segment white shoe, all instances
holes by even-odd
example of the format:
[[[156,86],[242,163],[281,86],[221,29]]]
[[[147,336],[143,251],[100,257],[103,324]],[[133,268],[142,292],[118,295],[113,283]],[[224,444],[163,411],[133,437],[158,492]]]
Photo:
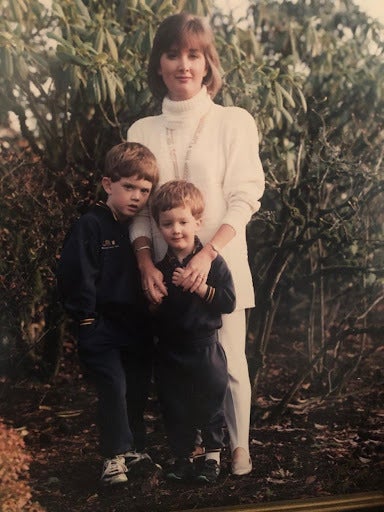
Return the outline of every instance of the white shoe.
[[[238,476],[242,476],[248,474],[252,471],[252,462],[248,452],[244,448],[238,447],[233,451],[232,456],[232,464],[231,466],[232,474]]]
[[[126,482],[128,480],[126,475],[127,469],[125,462],[124,456],[120,455],[113,458],[104,460],[103,470],[100,481],[102,485],[106,486],[118,484]]]

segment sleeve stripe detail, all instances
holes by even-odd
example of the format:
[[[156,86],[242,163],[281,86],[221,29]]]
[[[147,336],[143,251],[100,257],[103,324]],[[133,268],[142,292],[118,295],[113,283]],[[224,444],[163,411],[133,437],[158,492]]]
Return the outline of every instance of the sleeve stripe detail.
[[[215,295],[215,288],[209,285],[207,287],[207,291],[204,297],[204,300],[209,303],[212,303],[213,299]]]

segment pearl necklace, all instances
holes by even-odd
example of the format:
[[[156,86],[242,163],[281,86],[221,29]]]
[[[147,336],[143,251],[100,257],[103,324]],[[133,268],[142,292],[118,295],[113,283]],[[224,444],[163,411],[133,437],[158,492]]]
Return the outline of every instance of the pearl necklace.
[[[174,130],[170,128],[166,128],[166,137],[176,179],[181,179],[189,181],[190,177],[190,170],[189,165],[191,153],[193,148],[197,142],[202,131],[204,124],[206,118],[210,110],[210,108],[200,119],[196,129],[188,146],[185,158],[184,166],[183,171],[181,176],[177,160],[176,151],[173,134]]]

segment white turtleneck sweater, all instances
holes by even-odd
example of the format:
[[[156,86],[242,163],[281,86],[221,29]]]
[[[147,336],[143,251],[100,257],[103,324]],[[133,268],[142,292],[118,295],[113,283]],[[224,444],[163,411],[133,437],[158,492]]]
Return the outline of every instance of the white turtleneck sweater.
[[[247,256],[246,233],[246,226],[252,215],[260,206],[259,200],[264,192],[264,175],[259,156],[259,145],[258,134],[254,119],[246,110],[236,107],[224,107],[213,103],[204,85],[200,92],[191,99],[183,101],[173,101],[166,97],[163,102],[161,115],[148,117],[135,122],[128,131],[128,141],[141,143],[149,148],[157,158],[160,174],[159,185],[174,179],[186,179],[194,183],[204,194],[206,206],[199,236],[203,244],[209,241],[222,224],[228,224],[234,228],[236,235],[221,251],[232,273],[235,285],[237,310],[254,306],[254,294]],[[134,240],[140,236],[145,236],[152,239],[156,262],[162,259],[166,250],[166,245],[154,222],[150,217],[147,207],[134,218],[131,227],[131,239]],[[188,155],[188,173],[185,175],[185,160]],[[197,138],[192,142],[194,134]]]

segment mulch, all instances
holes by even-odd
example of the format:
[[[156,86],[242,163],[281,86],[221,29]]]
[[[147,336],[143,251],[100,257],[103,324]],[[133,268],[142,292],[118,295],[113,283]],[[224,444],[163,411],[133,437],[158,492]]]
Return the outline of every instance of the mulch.
[[[311,397],[306,385],[280,419],[272,421],[267,413],[280,400],[298,370],[299,354],[276,340],[270,347],[265,373],[261,379],[256,407],[255,424],[251,429],[251,451],[254,467],[250,475],[235,477],[230,474],[228,449],[224,451],[222,459],[222,472],[216,484],[203,486],[192,483],[170,483],[164,480],[162,471],[130,474],[128,484],[105,490],[98,486],[102,462],[97,450],[97,431],[95,423],[96,396],[82,376],[71,342],[66,344],[59,374],[52,383],[24,381],[10,382],[3,381],[0,386],[1,416],[22,433],[27,447],[33,458],[30,468],[30,483],[34,498],[49,512],[164,512],[213,507],[220,511],[223,507],[320,497],[380,490],[384,488],[384,433],[383,429],[384,409],[384,350],[379,345],[363,362],[353,376],[342,396]],[[165,440],[157,403],[153,395],[146,418],[149,432],[149,451],[154,461],[164,465],[170,456]]]

